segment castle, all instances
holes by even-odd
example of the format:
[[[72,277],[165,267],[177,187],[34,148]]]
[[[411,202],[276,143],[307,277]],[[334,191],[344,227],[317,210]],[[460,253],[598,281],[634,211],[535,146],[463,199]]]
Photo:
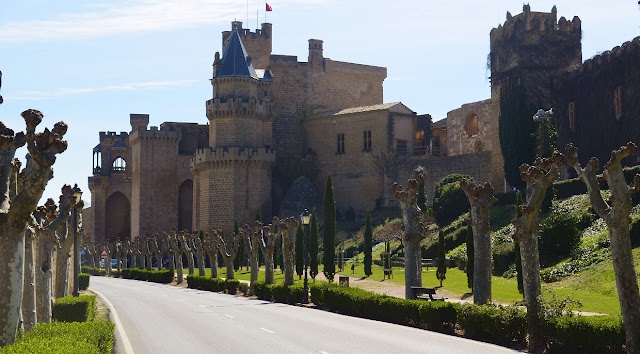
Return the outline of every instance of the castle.
[[[310,38],[307,62],[299,62],[296,56],[272,55],[272,24],[265,23],[255,32],[242,28],[242,22],[234,21],[230,31],[222,32],[223,56],[216,53],[213,65],[212,98],[206,102],[207,124],[166,122],[157,127],[149,126],[149,115],[130,114],[131,132],[100,132],[100,143],[94,148],[93,175],[88,178],[92,205],[84,211],[84,229],[97,241],[134,238],[173,228],[208,231],[216,227],[230,231],[235,220],[242,224],[253,221],[257,211],[265,220],[276,213],[285,191],[275,180],[274,171],[279,161],[310,161],[316,170],[311,180],[321,192],[328,174],[332,176],[337,206],[341,211],[350,208],[360,214],[375,207],[397,205],[389,188],[394,181],[405,181],[417,165],[424,166],[426,194],[432,198],[435,182],[451,173],[465,173],[480,181],[490,181],[497,193],[511,190],[504,178],[498,123],[501,101],[509,100],[509,88],[516,84],[524,87],[527,102],[540,108],[555,108],[559,147],[570,141],[585,149],[580,158],[608,155],[611,149],[640,136],[640,54],[640,38],[582,63],[580,18],[558,20],[555,6],[550,13],[530,11],[529,5],[524,5],[523,13],[513,16],[507,12],[506,22],[490,32],[491,99],[466,104],[447,113],[447,117],[434,123],[428,114],[418,114],[399,102],[383,103],[383,84],[387,68],[335,61],[323,56],[323,41]],[[597,145],[592,143],[594,129],[600,132]]]

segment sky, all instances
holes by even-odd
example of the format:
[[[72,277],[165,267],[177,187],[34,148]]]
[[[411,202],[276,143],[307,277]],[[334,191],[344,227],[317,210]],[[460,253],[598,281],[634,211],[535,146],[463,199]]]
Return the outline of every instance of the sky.
[[[19,113],[30,108],[41,110],[45,117],[39,131],[60,121],[68,123],[68,150],[60,155],[54,166],[54,177],[49,183],[43,197],[58,199],[62,185],[77,183],[84,192],[85,205],[91,204],[87,180],[92,173],[92,150],[99,142],[99,131],[130,132],[129,113],[150,113],[150,125],[157,126],[166,121],[206,123],[205,101],[213,96],[210,81],[215,51],[221,51],[221,31],[230,30],[232,20],[242,21],[245,28],[257,29],[256,23],[265,22],[265,2],[252,0],[1,0],[0,5],[0,66],[4,104],[0,105],[0,121],[17,132],[25,129]],[[507,11],[514,15],[522,12],[522,2],[509,0],[473,1],[398,0],[394,1],[363,0],[268,0],[274,11],[266,13],[266,22],[273,23],[273,54],[298,55],[298,61],[307,61],[309,38],[324,40],[324,56],[335,60],[387,67],[387,77],[384,83],[384,102],[400,101],[419,114],[431,114],[435,121],[445,117],[447,112],[467,103],[490,98],[489,72],[487,68],[490,30],[505,21]],[[637,0],[555,0],[530,2],[532,11],[548,12],[557,4],[558,17],[581,17],[583,60],[640,36],[640,10]],[[27,150],[23,147],[15,156],[23,160]]]

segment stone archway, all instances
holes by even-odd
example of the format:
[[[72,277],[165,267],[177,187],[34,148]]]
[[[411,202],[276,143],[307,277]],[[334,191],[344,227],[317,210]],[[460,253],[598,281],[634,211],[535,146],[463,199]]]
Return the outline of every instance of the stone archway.
[[[472,137],[478,135],[479,133],[478,116],[473,112],[472,112],[467,115],[465,123],[465,131],[468,137]]]
[[[105,240],[111,242],[118,239],[123,240],[129,240],[131,237],[131,212],[130,203],[126,196],[120,192],[115,192],[107,199],[105,211]]]
[[[193,202],[193,180],[185,180],[181,185],[179,189],[178,221],[178,229],[192,231]]]

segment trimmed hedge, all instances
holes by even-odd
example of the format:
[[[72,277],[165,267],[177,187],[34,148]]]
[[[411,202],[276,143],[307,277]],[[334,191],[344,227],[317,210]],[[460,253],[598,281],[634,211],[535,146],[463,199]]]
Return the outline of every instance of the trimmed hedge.
[[[197,289],[201,290],[219,292],[225,292],[231,294],[236,294],[238,289],[243,289],[247,290],[248,288],[244,283],[241,285],[239,280],[235,279],[230,279],[212,278],[203,276],[189,275],[186,279],[189,288]]]
[[[106,271],[102,269],[98,268],[91,267],[87,266],[82,266],[81,268],[81,272],[84,273],[96,276],[104,276],[106,275]]]
[[[625,341],[624,329],[620,318],[612,316],[569,317],[563,316],[564,317],[555,318],[548,320],[544,323],[543,333],[548,340],[548,347],[551,352],[565,353],[570,352],[579,353],[593,352],[604,353],[619,353],[623,352],[622,347]]]
[[[77,297],[69,296],[57,299],[54,301],[52,309],[52,318],[54,321],[67,322],[79,322],[94,321],[96,314],[96,301],[95,296],[87,295],[82,295]]]
[[[90,275],[85,273],[80,273],[79,275],[78,273],[79,281],[79,290],[85,290],[89,287],[90,279]]]
[[[465,336],[473,339],[487,342],[510,347],[519,347],[520,344],[525,343],[527,331],[527,326],[526,313],[516,307],[510,306],[502,306],[465,304],[461,306],[457,317],[459,326],[464,330]]]
[[[92,321],[81,323],[76,322],[72,323],[58,322],[38,324],[32,332],[27,333],[15,343],[12,345],[0,348],[0,353],[111,353],[114,339],[114,324],[107,321]]]
[[[235,279],[226,279],[225,282],[225,288],[227,293],[230,294],[235,295],[239,286],[239,280]]]
[[[151,271],[141,268],[122,268],[119,274],[122,278],[131,279],[154,282],[157,283],[172,283],[174,275],[169,269],[157,270],[151,270]],[[112,272],[113,275],[117,272]]]

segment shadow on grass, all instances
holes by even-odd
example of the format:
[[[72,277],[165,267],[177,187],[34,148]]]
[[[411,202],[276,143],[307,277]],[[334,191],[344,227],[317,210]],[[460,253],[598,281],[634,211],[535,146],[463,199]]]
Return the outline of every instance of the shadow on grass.
[[[462,295],[461,299],[464,300],[465,300],[473,296],[473,293],[466,293]]]

